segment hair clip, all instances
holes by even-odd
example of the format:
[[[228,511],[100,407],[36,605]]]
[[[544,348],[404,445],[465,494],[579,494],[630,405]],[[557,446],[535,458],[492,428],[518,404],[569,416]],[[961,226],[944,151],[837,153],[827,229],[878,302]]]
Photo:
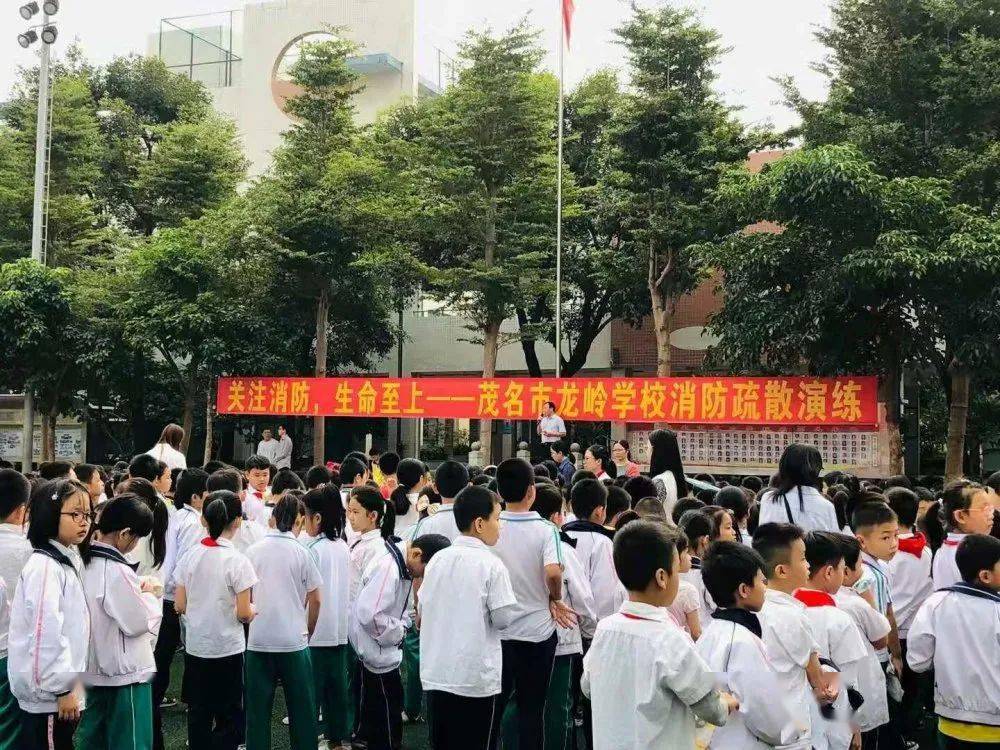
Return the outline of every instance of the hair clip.
[[[58,499],[58,493],[53,493],[51,497],[52,500],[54,501]]]

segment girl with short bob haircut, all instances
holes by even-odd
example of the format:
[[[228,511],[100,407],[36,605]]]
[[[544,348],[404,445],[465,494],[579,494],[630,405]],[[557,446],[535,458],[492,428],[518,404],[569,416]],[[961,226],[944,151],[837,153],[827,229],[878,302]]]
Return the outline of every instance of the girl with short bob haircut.
[[[87,668],[90,637],[90,617],[82,579],[82,560],[76,548],[86,548],[92,521],[91,499],[86,486],[74,480],[57,480],[40,484],[32,493],[27,537],[34,549],[21,572],[11,604],[8,649],[8,670],[11,691],[21,708],[21,729],[20,748],[67,750],[73,747],[73,736],[85,705],[81,678]]]
[[[89,705],[80,723],[79,742],[81,747],[109,750],[148,750],[153,743],[152,690],[150,682],[156,671],[152,642],[158,631],[162,615],[161,598],[162,590],[154,580],[138,578],[125,556],[153,529],[153,515],[145,501],[133,494],[123,494],[111,500],[104,506],[94,537],[84,555],[83,584],[91,619],[91,644],[87,670],[84,677]]]
[[[219,490],[208,494],[201,513],[209,535],[193,546],[179,563],[176,570],[175,607],[185,626],[185,665],[182,687],[182,699],[188,706],[187,724],[189,750],[234,750],[242,740],[245,635],[243,626],[254,618],[251,590],[258,580],[255,571],[249,560],[234,547],[233,539],[242,525],[242,509],[239,495],[227,490]]]

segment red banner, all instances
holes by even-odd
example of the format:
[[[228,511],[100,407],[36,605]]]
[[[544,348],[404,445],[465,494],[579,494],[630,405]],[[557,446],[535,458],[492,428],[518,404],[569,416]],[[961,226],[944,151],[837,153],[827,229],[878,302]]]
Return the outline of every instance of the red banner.
[[[430,377],[426,378],[282,378],[262,377],[220,378],[216,403],[219,415],[322,416],[503,419],[508,420],[537,419],[545,402],[554,401],[563,420],[776,426],[875,427],[878,421],[876,377],[826,378],[790,377],[650,378],[581,378],[563,379]]]

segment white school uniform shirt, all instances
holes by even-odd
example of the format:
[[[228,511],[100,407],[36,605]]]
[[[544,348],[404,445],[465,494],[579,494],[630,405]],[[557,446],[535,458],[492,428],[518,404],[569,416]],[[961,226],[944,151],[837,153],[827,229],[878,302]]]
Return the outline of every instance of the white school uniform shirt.
[[[834,597],[839,608],[852,618],[865,644],[866,657],[856,666],[858,689],[864,698],[864,704],[854,713],[854,720],[862,732],[870,731],[889,722],[886,677],[880,664],[877,652],[872,643],[880,640],[889,634],[891,627],[888,619],[874,608],[854,589],[843,586]]]
[[[409,507],[406,513],[396,517],[395,532],[397,536],[403,537],[408,531],[416,526],[420,520],[420,514],[417,508],[417,502],[419,498],[419,493],[407,493],[407,498],[409,502]]]
[[[0,524],[0,578],[6,582],[6,593],[4,599],[0,604],[0,659],[7,656],[8,633],[10,625],[10,608],[21,571],[33,552],[32,546],[25,536],[22,526],[10,524]]]
[[[344,537],[350,549],[361,536],[361,534],[355,532],[350,523],[346,518],[346,511],[349,499],[350,491],[353,487],[342,487],[340,492],[343,507],[345,511],[345,518]]]
[[[701,608],[698,590],[690,581],[684,580],[682,575],[682,579],[679,583],[678,593],[671,605],[667,608],[669,613],[678,626],[690,635],[690,631],[687,622],[687,614],[693,612],[700,613]],[[699,622],[703,631],[709,622],[701,622],[699,613]]]
[[[833,503],[815,488],[806,486],[792,488],[786,495],[787,507],[781,496],[776,496],[775,490],[770,490],[761,497],[760,505],[759,526],[770,522],[785,523],[793,523],[806,531],[824,531],[839,532],[840,528]],[[791,521],[787,514],[791,511]]]
[[[704,629],[695,649],[717,676],[722,688],[736,696],[740,702],[740,710],[731,715],[725,725],[716,729],[712,735],[708,747],[714,750],[764,750],[778,746],[785,748],[808,747],[801,743],[808,727],[796,716],[793,703],[778,690],[779,679],[767,656],[763,641],[747,627],[727,620],[713,619]]]
[[[175,469],[187,469],[186,457],[185,454],[175,449],[167,443],[158,443],[146,453],[165,463],[172,471]]]
[[[555,628],[549,609],[549,593],[545,578],[544,567],[551,564],[562,564],[561,546],[557,527],[534,511],[522,512],[503,511],[500,515],[500,536],[496,545],[490,549],[505,565],[509,573],[517,604],[512,621],[501,631],[502,640],[514,640],[539,643],[546,640],[553,635]]]
[[[133,551],[126,556],[130,563],[137,564],[136,574],[142,577],[151,576],[165,584],[165,574],[164,565],[166,561],[166,549],[163,562],[159,566],[155,566],[155,560],[152,535],[150,534],[140,539]],[[177,512],[172,502],[168,502],[164,497],[158,494],[157,501],[166,507],[168,518],[168,529],[170,519]]]
[[[230,539],[219,537],[216,541],[206,537],[188,551],[177,566],[176,584],[184,586],[186,595],[186,610],[182,618],[185,628],[185,651],[190,655],[201,658],[220,658],[242,653],[245,649],[245,629],[236,616],[236,595],[251,588],[258,582],[255,569],[247,557],[237,550]]]
[[[933,666],[935,689],[935,713],[942,717],[961,722],[1000,726],[1000,669],[997,656],[1000,651],[1000,595],[960,583],[953,586],[964,591],[936,591],[922,605],[910,628],[907,644],[907,663],[916,672],[925,672]]]
[[[86,670],[90,639],[90,618],[80,570],[82,563],[76,552],[52,539],[44,550],[35,550],[22,569],[11,604],[8,663],[9,688],[24,712],[35,714],[55,713],[57,709],[57,696],[73,690]],[[84,697],[80,690],[81,709]]]
[[[253,589],[253,600],[257,613],[250,625],[247,646],[248,650],[267,653],[288,653],[303,650],[308,646],[308,617],[305,602],[307,594],[321,587],[323,582],[313,554],[299,543],[293,534],[272,529],[248,550],[247,557],[254,566],[258,579]]]
[[[304,544],[313,554],[322,578],[320,611],[314,632],[309,641],[309,646],[324,647],[334,647],[348,644],[348,636],[350,601],[350,553],[346,543],[341,539],[332,540],[321,533],[318,537],[302,539]]]
[[[157,669],[153,654],[153,641],[158,634],[163,610],[161,600],[151,593],[142,593],[139,579],[127,560],[117,549],[98,542],[91,542],[92,557],[81,574],[90,615],[91,627],[91,641],[86,673],[82,679],[87,686],[112,687],[145,683],[152,679]]]
[[[677,750],[695,747],[695,711],[704,720],[717,726],[725,724],[728,712],[715,691],[715,675],[695,649],[689,637],[672,622],[665,608],[629,601],[625,601],[618,612],[599,623],[590,649],[585,657],[581,686],[582,692],[591,699],[593,720],[593,750]]]
[[[962,533],[949,532],[934,557],[932,570],[933,588],[939,590],[953,585],[962,581],[962,577],[958,569],[955,557],[958,546],[967,535]]]
[[[267,519],[271,516],[271,509],[265,510],[264,497],[264,492],[259,492],[251,487],[247,487],[242,504],[242,511],[246,520],[251,520],[260,524],[260,519],[264,516],[264,521],[262,525],[266,528],[268,527]]]
[[[701,569],[693,567],[689,571],[680,574],[682,581],[686,581],[695,589],[699,612],[699,620],[703,628],[710,622],[712,615],[716,608],[715,604],[707,590],[703,582]],[[700,561],[695,563],[700,566]]]
[[[390,542],[383,542],[387,552],[371,561],[362,576],[361,583],[350,621],[349,636],[350,643],[365,668],[376,674],[383,674],[398,668],[402,660],[402,643],[406,631],[412,624],[409,609],[409,599],[412,589],[412,580],[405,564],[406,542],[395,545]]]
[[[461,535],[455,520],[453,502],[441,504],[435,513],[420,520],[416,526],[411,539],[416,539],[422,536],[430,534],[441,534],[453,542]]]
[[[574,521],[572,527],[586,526],[590,528],[572,528],[564,529],[565,533],[576,541],[575,551],[590,584],[593,594],[598,620],[615,613],[628,596],[616,573],[613,560],[613,542],[602,528],[590,522]],[[593,637],[595,627],[582,630],[583,637],[589,640]]]
[[[355,542],[349,546],[350,560],[350,600],[352,604],[356,601],[364,573],[370,563],[375,559],[386,553],[385,541],[381,535],[381,530],[377,528],[359,535]]]
[[[805,672],[812,653],[818,653],[819,649],[805,614],[805,606],[789,594],[768,588],[765,598],[765,603],[759,615],[762,628],[762,637],[769,660],[777,673],[784,693],[790,696],[796,705],[796,716],[808,717],[814,698]],[[807,741],[811,739],[811,730],[804,737]]]
[[[563,585],[562,594],[564,602],[578,615],[578,623],[570,628],[556,627],[557,641],[556,656],[583,654],[583,633],[594,634],[599,618],[597,614],[594,596],[587,576],[573,546],[560,540],[563,558]]]
[[[268,529],[253,521],[244,519],[232,540],[233,545],[240,553],[245,555],[251,547],[259,541],[263,539]]]
[[[427,566],[419,593],[420,627],[420,677],[424,690],[435,690],[470,698],[489,697],[500,693],[502,660],[500,629],[508,623],[515,610],[516,602],[507,569],[480,539],[464,535],[456,538],[451,546],[437,553]]]
[[[900,547],[892,559],[885,563],[889,577],[894,613],[900,638],[906,639],[910,624],[920,606],[934,590],[931,574],[933,555],[928,545],[920,543],[923,537],[911,533],[899,535]]]
[[[889,606],[893,604],[893,599],[888,570],[885,563],[862,551],[861,560],[863,567],[862,576],[855,585],[861,591],[869,589],[873,592],[876,607],[880,613],[887,616]],[[877,651],[880,662],[884,663],[889,660],[889,653],[887,647]]]
[[[181,558],[196,544],[208,535],[202,522],[202,513],[188,504],[169,517],[166,535],[166,552],[164,561],[161,567],[164,586],[164,600],[174,602],[174,592],[176,585],[176,568]]]

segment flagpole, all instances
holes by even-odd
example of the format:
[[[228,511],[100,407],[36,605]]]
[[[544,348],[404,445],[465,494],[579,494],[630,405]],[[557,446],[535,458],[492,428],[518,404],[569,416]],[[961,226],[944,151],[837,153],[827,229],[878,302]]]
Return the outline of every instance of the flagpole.
[[[559,18],[560,33],[559,54],[559,82],[558,127],[557,194],[557,226],[556,249],[556,288],[555,331],[556,346],[555,359],[555,374],[557,378],[561,377],[562,329],[561,300],[561,278],[562,274],[561,261],[562,233],[562,194],[564,103],[564,52],[566,44],[566,21],[564,13],[565,0],[557,0],[560,9]]]

